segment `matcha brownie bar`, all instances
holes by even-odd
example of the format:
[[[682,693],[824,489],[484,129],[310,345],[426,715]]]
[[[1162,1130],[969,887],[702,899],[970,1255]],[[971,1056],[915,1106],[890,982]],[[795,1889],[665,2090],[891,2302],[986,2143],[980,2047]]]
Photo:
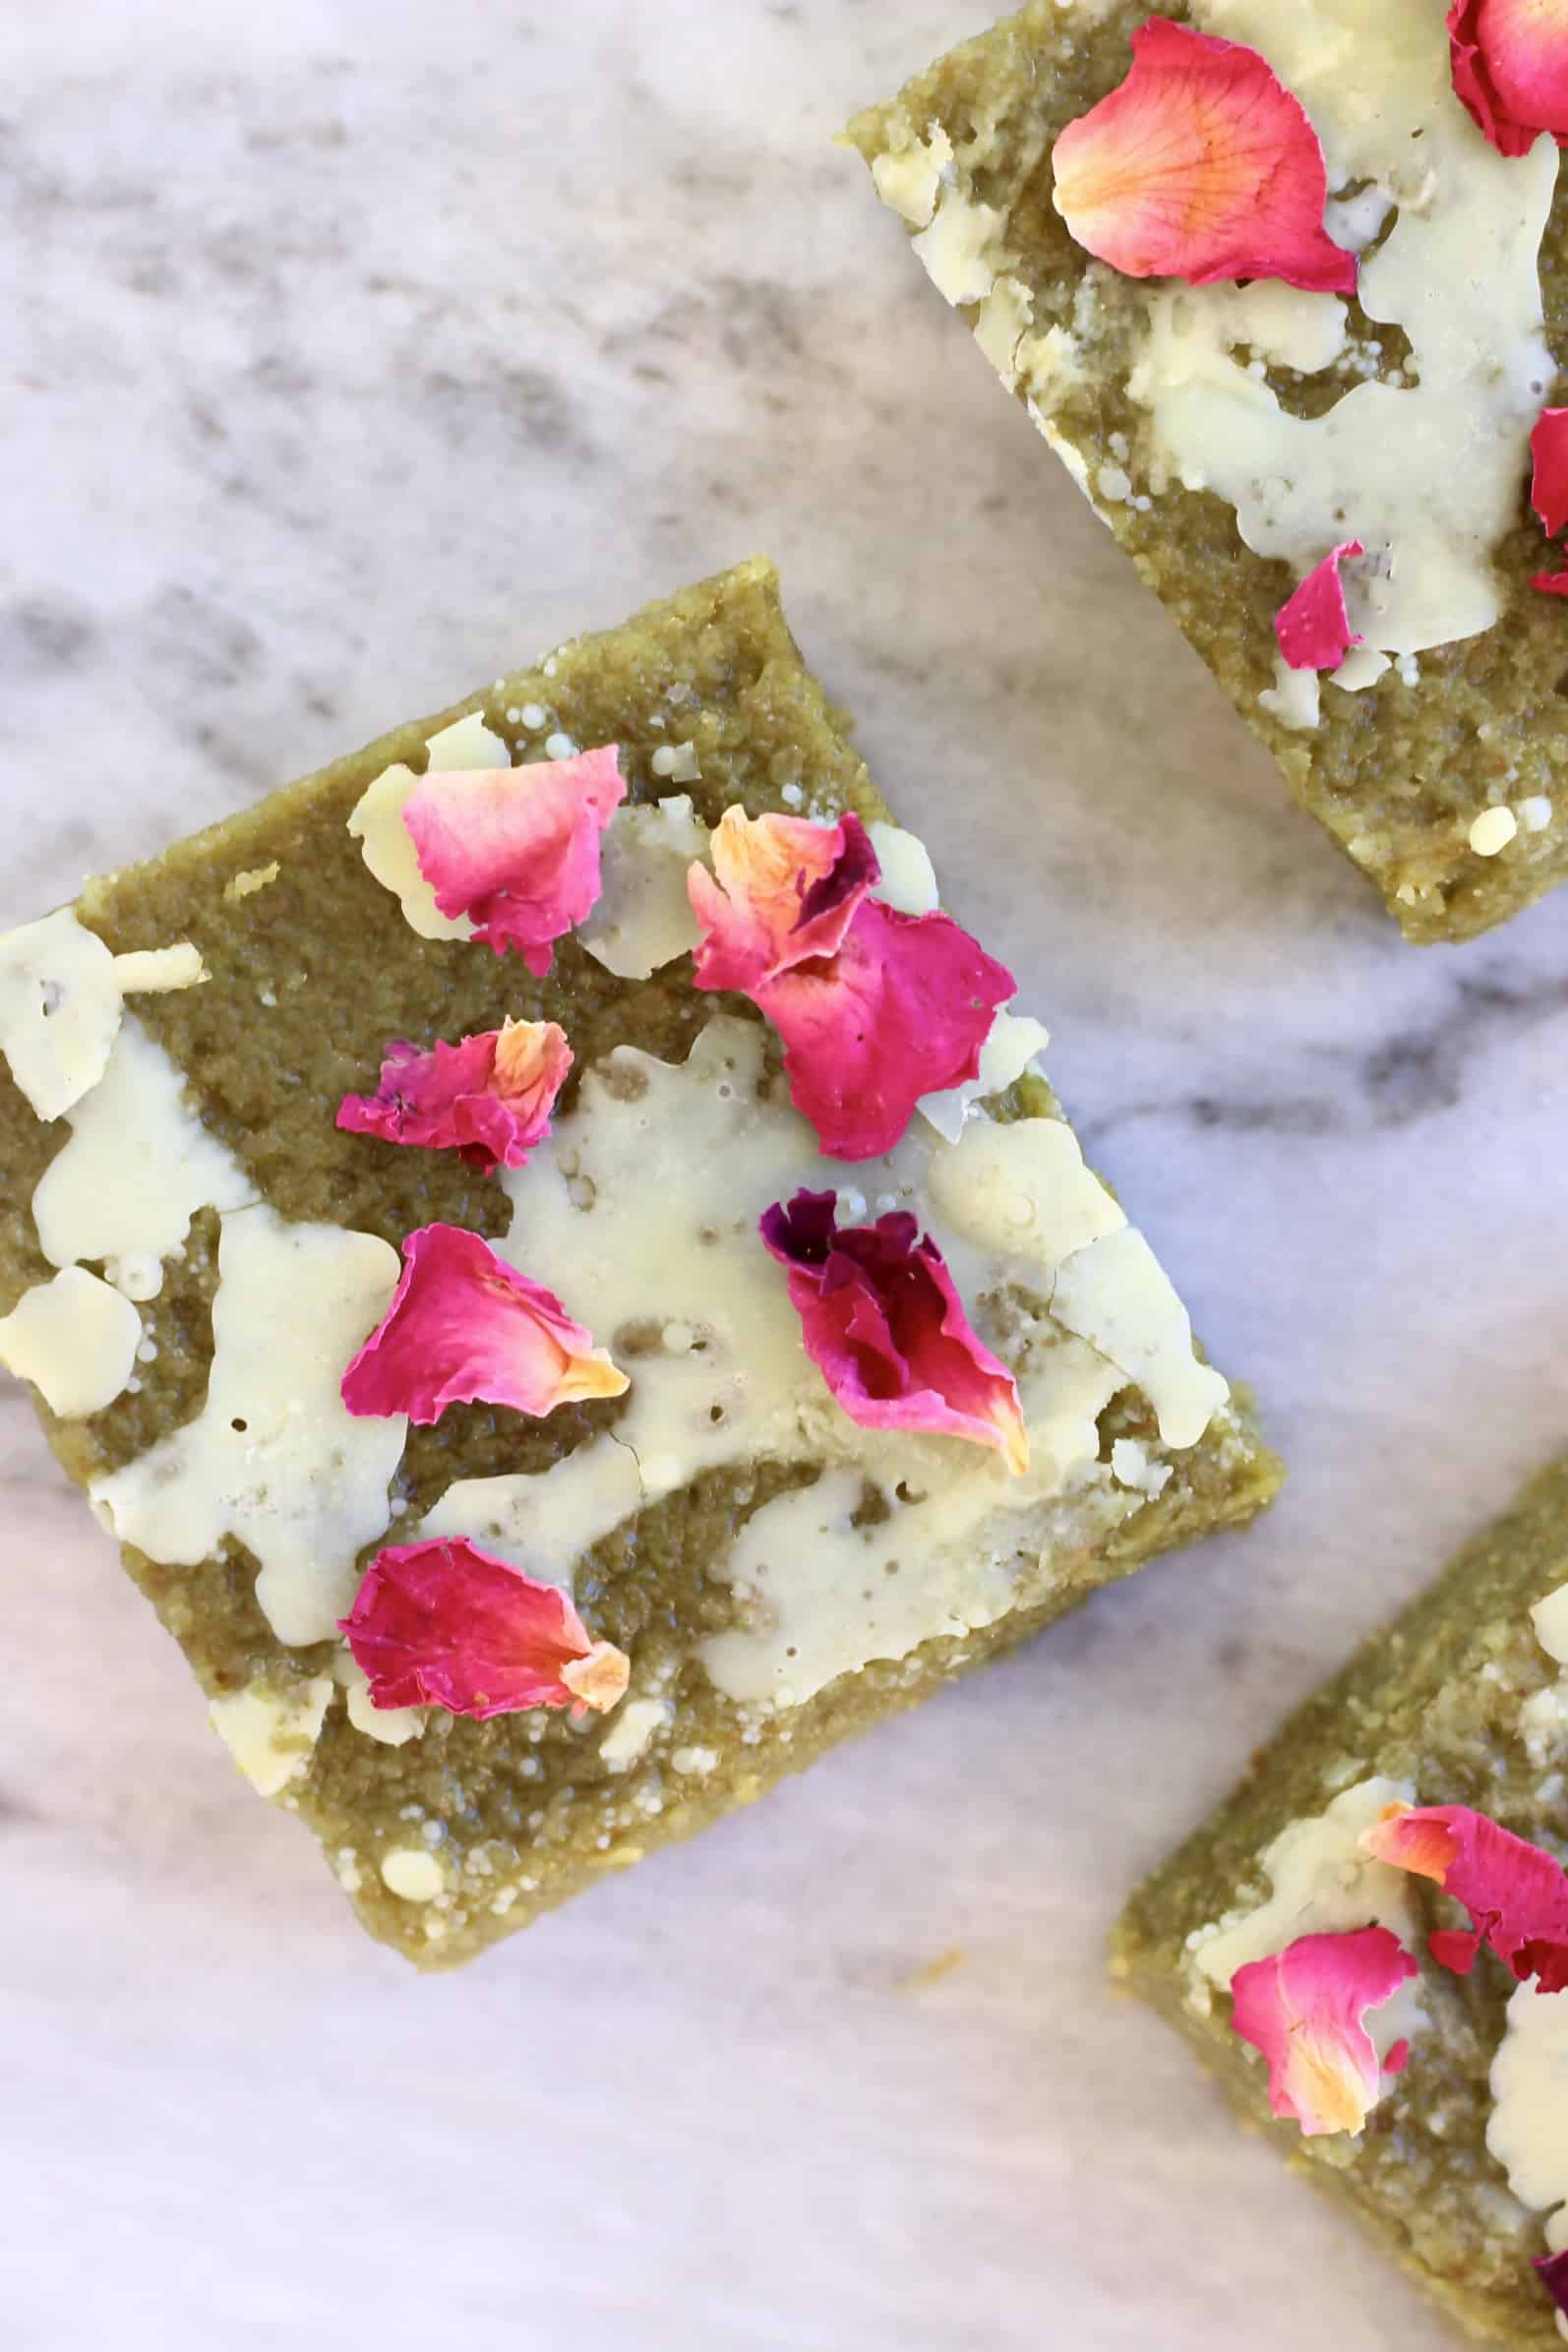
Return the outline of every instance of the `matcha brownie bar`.
[[[891,817],[787,632],[772,571],[759,562],[673,599],[291,788],[0,942],[0,1360],[37,1387],[45,1430],[196,1671],[219,1731],[256,1786],[310,1825],[367,1927],[421,1964],[452,1965],[599,1877],[756,1797],[782,1775],[1037,1628],[1162,1549],[1254,1514],[1277,1482],[1244,1405],[1198,1356],[1177,1295],[1082,1156],[1035,1065],[1046,1032],[1009,1006],[1011,976],[941,909],[930,857]]]
[[[1559,2345],[1554,2307],[1568,2306],[1568,1460],[1534,1481],[1510,1516],[1463,1551],[1434,1589],[1362,1649],[1341,1676],[1288,1723],[1221,1812],[1138,1892],[1117,1930],[1115,1970],[1195,2043],[1240,2111],[1373,2232],[1475,2339],[1523,2351]]]
[[[955,51],[849,128],[884,201],[906,225],[926,270],[1280,766],[1290,790],[1372,882],[1413,941],[1461,940],[1503,921],[1568,875],[1568,574],[1550,537],[1568,525],[1568,415],[1549,405],[1568,335],[1568,210],[1553,134],[1568,132],[1562,36],[1522,0],[1030,0],[1019,14]]]

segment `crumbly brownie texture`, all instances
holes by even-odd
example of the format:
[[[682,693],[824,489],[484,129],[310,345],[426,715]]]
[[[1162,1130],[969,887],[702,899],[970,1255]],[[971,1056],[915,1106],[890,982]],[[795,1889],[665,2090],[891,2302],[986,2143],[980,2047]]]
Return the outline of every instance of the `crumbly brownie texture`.
[[[1151,412],[1128,390],[1148,340],[1151,287],[1091,260],[1053,207],[1053,150],[1060,133],[1124,82],[1130,64],[1129,35],[1155,16],[1259,44],[1269,12],[1244,0],[1030,0],[1020,13],[943,58],[890,102],[861,113],[847,134],[915,236],[937,211],[949,224],[921,254],[1117,539],[1280,765],[1291,791],[1374,884],[1412,941],[1462,940],[1499,924],[1568,876],[1568,811],[1559,800],[1568,763],[1568,636],[1562,604],[1529,585],[1552,558],[1528,505],[1528,460],[1493,557],[1502,616],[1481,633],[1420,652],[1357,693],[1323,680],[1319,724],[1295,728],[1268,702],[1279,691],[1274,621],[1300,574],[1241,544],[1235,506],[1210,488],[1190,488],[1151,451]],[[1317,417],[1357,382],[1387,378],[1410,355],[1403,330],[1372,323],[1353,300],[1347,339],[1328,368],[1322,354],[1267,366],[1267,381],[1292,415]],[[1557,365],[1568,352],[1568,200],[1559,184],[1538,259],[1547,343]],[[1327,297],[1266,287],[1297,324]],[[1358,534],[1353,512],[1337,531],[1326,513],[1324,545]],[[1431,0],[1432,40],[1445,44],[1442,6]],[[1236,294],[1222,286],[1191,295],[1203,306]],[[1325,55],[1344,37],[1340,10]]]
[[[1287,1723],[1226,1805],[1137,1892],[1116,1935],[1114,1972],[1193,2042],[1246,2121],[1264,2131],[1297,2167],[1350,2209],[1477,2340],[1528,2352],[1561,2352],[1553,2312],[1531,2267],[1544,2250],[1540,2215],[1520,2203],[1485,2142],[1493,2102],[1488,2078],[1516,1988],[1507,1972],[1485,1953],[1469,1978],[1424,1964],[1418,1992],[1428,2022],[1359,2137],[1304,2138],[1297,2124],[1269,2116],[1263,2065],[1230,2028],[1230,2001],[1204,1981],[1196,1957],[1217,1921],[1229,1927],[1264,1903],[1271,1884],[1259,1858],[1291,1825],[1314,1821],[1369,1781],[1409,1784],[1418,1805],[1469,1804],[1532,1842],[1568,1855],[1568,1719],[1558,1665],[1538,1640],[1530,1610],[1568,1583],[1568,1460],[1538,1478],[1512,1513],[1462,1552],[1435,1587],[1361,1650],[1342,1674]],[[1422,1952],[1427,1932],[1460,1916],[1424,1881],[1406,1881],[1413,1951]]]
[[[817,1478],[821,1465],[798,1445],[786,1458],[721,1459],[603,1531],[603,1482],[631,1478],[633,1455],[611,1439],[629,1404],[635,1407],[639,1355],[661,1347],[661,1333],[600,1326],[633,1376],[633,1397],[564,1408],[544,1418],[461,1405],[410,1431],[389,1470],[370,1463],[375,1519],[355,1536],[347,1566],[408,1539],[457,1481],[525,1480],[597,1448],[608,1467],[575,1481],[575,1522],[593,1540],[553,1530],[575,1562],[575,1598],[590,1631],[632,1658],[633,1695],[608,1720],[515,1713],[484,1723],[436,1710],[395,1746],[367,1734],[362,1687],[345,1691],[342,1653],[331,1640],[288,1646],[259,1604],[256,1557],[232,1536],[197,1567],[124,1545],[126,1566],[186,1653],[227,1738],[265,1790],[316,1832],[366,1928],[422,1966],[451,1966],[650,1848],[698,1830],[854,1733],[1034,1632],[1101,1585],[1205,1531],[1244,1521],[1270,1499],[1279,1467],[1258,1442],[1244,1399],[1220,1402],[1198,1442],[1162,1444],[1157,1414],[1128,1380],[1108,1380],[1098,1417],[1100,1465],[1036,1509],[972,1572],[989,1581],[972,1630],[893,1643],[810,1693],[739,1700],[720,1689],[699,1656],[731,1642],[738,1688],[754,1661],[754,1612],[720,1571],[748,1525]],[[392,1038],[421,1044],[496,1029],[504,1016],[558,1020],[572,1039],[577,1065],[557,1108],[560,1177],[539,1161],[517,1180],[529,1234],[585,1196],[562,1185],[569,1137],[609,1153],[620,1110],[651,1082],[686,1100],[684,1066],[705,1031],[757,1095],[755,1120],[802,1124],[779,1106],[777,1044],[744,998],[696,994],[689,955],[646,980],[619,980],[571,936],[546,981],[533,979],[519,957],[418,935],[369,871],[346,822],[372,781],[396,762],[423,763],[437,729],[479,712],[514,760],[562,756],[553,747],[617,744],[633,807],[682,791],[715,825],[722,813],[858,814],[875,827],[887,816],[841,721],[804,667],[762,562],[653,606],[621,630],[567,646],[443,717],[390,736],[151,863],[90,885],[78,919],[117,952],[194,941],[211,976],[206,985],[135,998],[133,1074],[164,1055],[201,1122],[182,1148],[216,1153],[229,1175],[192,1187],[228,1210],[259,1255],[224,1276],[235,1344],[221,1414],[243,1428],[247,1293],[298,1283],[293,1321],[313,1322],[313,1275],[285,1255],[307,1225],[336,1268],[333,1228],[371,1238],[356,1248],[396,1267],[385,1247],[437,1220],[501,1240],[514,1204],[498,1180],[451,1154],[405,1149],[339,1131],[332,1116],[344,1095],[370,1085]],[[58,1419],[42,1410],[47,1435],[62,1464],[95,1487],[211,1409],[220,1222],[210,1205],[166,1259],[160,1289],[108,1269],[143,1300],[146,1346],[119,1400],[87,1418]],[[62,1145],[0,1066],[0,1314],[51,1277],[30,1204]],[[1045,1083],[1031,1072],[991,1108],[1001,1120],[1053,1121],[1064,1133]],[[911,1441],[943,1482],[996,1458],[955,1440]],[[645,1195],[609,1203],[659,1260],[658,1202]],[[505,1516],[484,1485],[461,1511],[461,1531],[483,1544]],[[572,1307],[591,1268],[529,1262]],[[855,1526],[920,1503],[883,1493],[868,1475]],[[673,1067],[610,1074],[604,1059],[627,1045]],[[718,1084],[705,1104],[734,1117],[733,1084]],[[346,1330],[356,1347],[380,1305]]]

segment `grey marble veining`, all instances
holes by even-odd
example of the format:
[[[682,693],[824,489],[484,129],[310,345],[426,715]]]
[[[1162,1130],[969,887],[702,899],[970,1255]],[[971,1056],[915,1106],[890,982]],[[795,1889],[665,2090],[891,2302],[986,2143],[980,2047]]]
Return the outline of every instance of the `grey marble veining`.
[[[950,896],[1054,1023],[1053,1075],[1185,1289],[1218,1359],[1255,1382],[1296,1478],[1271,1523],[1140,1577],[1006,1666],[831,1763],[753,1815],[601,1892],[462,1979],[421,1986],[358,1938],[308,1843],[226,1769],[183,1667],[39,1446],[20,1396],[0,1397],[0,1653],[9,1662],[0,1737],[0,2260],[7,2352],[304,2346],[513,2345],[555,2332],[591,2352],[1126,2352],[1407,2350],[1436,2332],[1382,2264],[1223,2118],[1214,2094],[1163,2029],[1105,1991],[1102,1938],[1124,1891],[1233,1778],[1252,1743],[1568,1435],[1568,1269],[1559,1211],[1568,1135],[1568,901],[1464,950],[1412,951],[1305,818],[924,283],[834,130],[986,14],[982,0],[683,0],[662,10],[588,0],[561,13],[490,0],[279,0],[246,13],[170,0],[8,10],[0,102],[0,926],[572,633],[762,546],[779,558],[800,637],[859,722],[874,768],[935,851]]]

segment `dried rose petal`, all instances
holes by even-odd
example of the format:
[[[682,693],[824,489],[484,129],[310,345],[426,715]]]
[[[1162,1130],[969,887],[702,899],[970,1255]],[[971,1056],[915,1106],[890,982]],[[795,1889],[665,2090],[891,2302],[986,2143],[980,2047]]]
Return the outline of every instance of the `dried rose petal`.
[[[845,1414],[862,1426],[913,1429],[963,1437],[1001,1450],[1015,1476],[1028,1470],[1029,1445],[1014,1378],[976,1337],[941,1254],[928,1236],[919,1239],[915,1217],[900,1212],[882,1217],[874,1227],[840,1229],[836,1222],[836,1192],[799,1192],[788,1206],[776,1203],[759,1222],[767,1250],[787,1269],[791,1300],[801,1317],[805,1346]]]
[[[1534,2266],[1560,2313],[1568,2314],[1568,2250],[1536,2261]]]
[[[1532,503],[1548,535],[1554,536],[1568,526],[1568,408],[1544,408],[1533,432],[1531,443],[1534,464]]]
[[[1328,182],[1322,148],[1302,107],[1256,51],[1157,18],[1132,34],[1133,66],[1121,87],[1060,134],[1055,149],[1055,205],[1075,241],[1127,276],[1176,276],[1197,286],[1223,280],[1277,278],[1307,290],[1355,293],[1357,259],[1332,242],[1324,226]]]
[[[1234,2030],[1263,2054],[1269,2069],[1269,2103],[1274,2116],[1298,2121],[1305,2137],[1359,2131],[1380,2096],[1382,2069],[1362,2020],[1419,1971],[1391,1930],[1372,1927],[1350,1933],[1303,1936],[1279,1955],[1239,1967],[1232,1983]]]
[[[564,1404],[619,1396],[630,1382],[552,1295],[502,1260],[479,1236],[440,1223],[413,1233],[403,1244],[404,1270],[388,1314],[348,1368],[340,1391],[349,1413],[364,1417],[405,1414],[418,1425],[433,1424],[452,1404],[484,1401],[542,1418]]]
[[[372,1702],[380,1711],[431,1705],[480,1720],[531,1709],[571,1709],[574,1717],[611,1710],[627,1692],[630,1668],[624,1652],[590,1639],[569,1594],[456,1538],[385,1548],[367,1570],[350,1615],[339,1623],[355,1659],[369,1679]]]
[[[1320,671],[1338,669],[1350,648],[1363,644],[1363,637],[1351,632],[1340,566],[1346,559],[1364,555],[1363,543],[1356,539],[1339,545],[1310,573],[1276,616],[1276,633],[1283,657],[1291,669]]]
[[[465,1162],[488,1173],[500,1166],[519,1170],[550,1133],[551,1112],[573,1058],[564,1031],[555,1024],[507,1021],[502,1030],[469,1037],[456,1047],[439,1041],[430,1054],[402,1041],[388,1046],[376,1096],[345,1096],[337,1115],[337,1127],[404,1146],[456,1150]]]
[[[730,808],[711,838],[712,876],[700,863],[690,869],[689,890],[694,911],[706,935],[695,955],[699,987],[750,992],[759,983],[812,958],[836,952],[870,886],[879,878],[880,867],[861,819],[851,813],[832,828],[771,814],[751,820],[740,808]]]
[[[871,1158],[895,1147],[922,1098],[974,1079],[996,1007],[1016,993],[1013,977],[943,914],[904,915],[866,894],[880,871],[859,819],[850,814],[832,829],[773,816],[752,819],[732,809],[713,839],[717,881],[699,865],[688,876],[693,908],[706,935],[695,955],[694,980],[698,990],[734,989],[749,995],[780,1033],[794,1106],[815,1126],[823,1153],[849,1160]]]
[[[1466,1806],[1417,1809],[1393,1805],[1360,1839],[1363,1848],[1380,1860],[1434,1882],[1471,1913],[1472,1930],[1439,1930],[1428,1940],[1432,1958],[1459,1974],[1470,1974],[1481,1946],[1489,1948],[1521,1982],[1538,1977],[1544,1993],[1568,1990],[1568,1875],[1551,1855]]]
[[[1551,574],[1545,573],[1534,575],[1531,581],[1532,586],[1541,592],[1554,595],[1568,596],[1568,572]]]
[[[500,955],[514,947],[537,977],[549,974],[553,959],[552,943],[585,919],[601,893],[601,836],[627,793],[613,745],[561,760],[491,772],[431,773],[422,778],[404,804],[403,816],[419,865],[444,916],[470,920],[475,934]]]
[[[785,1043],[784,1066],[794,1106],[815,1128],[824,1154],[852,1162],[891,1151],[903,1136],[922,1099],[975,1079],[995,1011],[1017,993],[1012,973],[982,950],[972,936],[945,915],[906,916],[874,899],[861,906],[840,952],[824,964],[800,967],[757,989],[753,996]]]
[[[1561,144],[1568,138],[1568,7],[1560,0],[1455,0],[1447,15],[1454,90],[1490,144],[1506,156],[1527,154],[1541,132],[1551,132]]]

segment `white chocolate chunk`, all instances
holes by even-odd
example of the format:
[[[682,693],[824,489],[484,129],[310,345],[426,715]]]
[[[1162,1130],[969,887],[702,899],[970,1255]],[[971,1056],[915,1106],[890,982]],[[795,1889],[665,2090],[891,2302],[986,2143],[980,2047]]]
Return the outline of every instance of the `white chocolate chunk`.
[[[644,979],[694,949],[701,935],[690,902],[687,879],[692,866],[707,857],[709,830],[694,813],[690,795],[664,798],[654,806],[623,806],[615,814],[603,838],[601,897],[575,935],[583,947],[608,970],[622,978]]]
[[[964,1130],[961,1150],[933,1157],[930,1175],[933,1203],[954,1228],[1000,1261],[1028,1259],[1040,1267],[1059,1267],[1094,1242],[1126,1227],[1125,1214],[1085,1164],[1073,1129],[1057,1119],[1033,1118],[1001,1124],[978,1120]]]
[[[882,872],[872,894],[898,911],[915,917],[936,911],[940,901],[937,880],[929,852],[917,836],[884,820],[872,820],[866,830]]]
[[[60,1266],[84,1260],[116,1262],[141,1297],[154,1297],[161,1284],[160,1262],[183,1243],[199,1207],[239,1210],[255,1197],[251,1177],[224,1146],[208,1132],[186,1099],[186,1080],[176,1064],[132,1016],[125,1019],[100,1082],[67,1115],[72,1135],[35,1187],[32,1210],[41,1248],[51,1263]]]
[[[1111,1232],[1065,1261],[1059,1271],[1052,1303],[1054,1318],[1088,1341],[1142,1390],[1156,1410],[1163,1442],[1178,1449],[1196,1444],[1230,1391],[1224,1378],[1194,1357],[1190,1319],[1144,1236],[1129,1229]]]
[[[876,157],[872,166],[873,178],[880,199],[911,225],[924,230],[932,221],[944,172],[953,160],[953,146],[945,129],[939,124],[934,126],[926,143],[917,141],[902,149]]]
[[[626,1772],[642,1759],[659,1731],[674,1720],[675,1707],[668,1701],[656,1697],[626,1701],[617,1711],[599,1745],[599,1759],[613,1772]]]
[[[652,772],[661,779],[681,783],[697,782],[701,777],[701,768],[694,741],[688,740],[678,745],[662,747],[654,752],[651,761]]]
[[[66,908],[0,939],[0,1047],[18,1086],[40,1120],[51,1120],[69,1114],[102,1079],[121,1025],[126,994],[179,991],[208,979],[197,949],[188,943],[160,950],[136,952],[118,958]]]
[[[420,871],[414,845],[403,818],[404,808],[420,779],[406,764],[398,763],[386,770],[366,791],[347,820],[347,829],[361,844],[365,864],[378,881],[399,899],[407,923],[421,936],[439,941],[472,938],[474,929],[467,919],[442,916],[433,888]],[[494,772],[512,767],[507,744],[486,729],[481,716],[475,712],[429,738],[427,773]]]
[[[935,288],[954,306],[983,303],[991,293],[1001,265],[1001,234],[1005,226],[1004,216],[995,210],[968,199],[949,187],[944,187],[932,224],[912,241]]]
[[[333,1677],[345,1694],[346,1714],[352,1727],[381,1744],[399,1747],[422,1735],[428,1726],[429,1710],[417,1706],[394,1709],[379,1709],[372,1700],[368,1675],[345,1648],[333,1661]]]
[[[397,1254],[380,1238],[327,1225],[288,1225],[264,1204],[224,1217],[212,1319],[214,1354],[205,1410],[195,1420],[90,1489],[119,1538],[163,1563],[197,1565],[214,1555],[228,1537],[243,1542],[259,1562],[256,1598],[279,1641],[298,1647],[333,1637],[357,1591],[357,1554],[389,1524],[388,1490],[406,1438],[406,1419],[350,1417],[338,1394],[344,1368],[386,1311],[398,1277]]]
[[[1014,1084],[1050,1045],[1050,1033],[1042,1024],[1030,1018],[1018,1016],[1003,1008],[996,1013],[981,1055],[977,1077],[953,1089],[922,1098],[918,1107],[922,1115],[948,1142],[958,1143],[966,1122],[983,1100],[1003,1093]]]
[[[1507,2174],[1510,2189],[1529,2208],[1553,2214],[1548,2243],[1562,2250],[1568,2203],[1568,1994],[1544,1994],[1534,1982],[1521,1984],[1509,2000],[1505,2034],[1489,2071],[1493,2106],[1486,2130],[1486,2147]]]
[[[381,1876],[388,1889],[400,1900],[419,1904],[431,1902],[445,1891],[446,1879],[441,1863],[428,1847],[392,1848],[381,1862]]]
[[[273,1797],[307,1772],[335,1687],[331,1675],[322,1675],[280,1691],[259,1683],[210,1703],[210,1719],[247,1779],[263,1796]]]
[[[1476,817],[1469,830],[1469,845],[1474,853],[1485,859],[1497,856],[1512,843],[1519,831],[1518,820],[1513,811],[1506,807],[1494,807],[1484,811]]]
[[[144,1327],[135,1307],[120,1293],[81,1267],[72,1266],[27,1293],[12,1313],[0,1322],[0,1366],[36,1387],[51,1412],[61,1418],[87,1417],[105,1409],[123,1393],[134,1372]]]

